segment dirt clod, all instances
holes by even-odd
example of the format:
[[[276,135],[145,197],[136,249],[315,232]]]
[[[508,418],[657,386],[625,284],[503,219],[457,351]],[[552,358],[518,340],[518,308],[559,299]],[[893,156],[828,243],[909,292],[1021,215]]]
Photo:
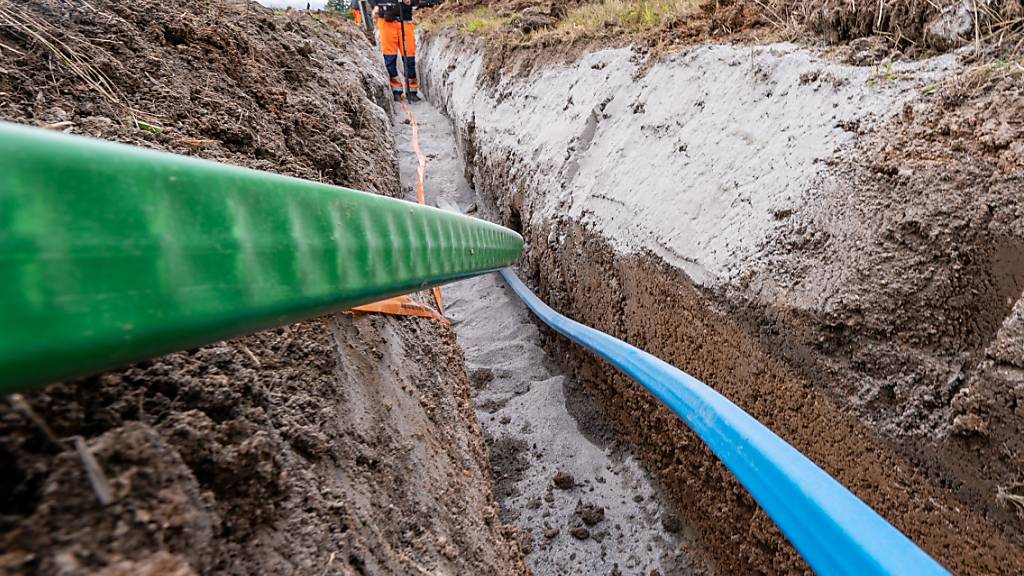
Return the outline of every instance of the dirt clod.
[[[666,532],[673,533],[677,533],[683,528],[679,517],[674,514],[668,513],[664,513],[661,518],[661,523]]]
[[[570,534],[575,538],[582,541],[588,539],[590,536],[590,531],[586,527],[581,524],[575,526],[570,530]]]
[[[569,490],[575,487],[576,483],[574,478],[571,474],[561,471],[559,471],[553,476],[552,481],[555,487],[562,490]]]
[[[575,513],[583,522],[587,526],[593,526],[604,520],[605,516],[605,511],[603,507],[590,503],[579,501],[576,507]]]
[[[483,388],[494,379],[494,374],[492,370],[487,368],[476,368],[470,372],[470,378],[475,388]]]

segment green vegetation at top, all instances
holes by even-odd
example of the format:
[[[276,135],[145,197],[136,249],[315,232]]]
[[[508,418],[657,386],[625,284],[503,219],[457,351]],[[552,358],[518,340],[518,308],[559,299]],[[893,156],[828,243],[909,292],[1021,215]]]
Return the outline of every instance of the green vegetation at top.
[[[637,1],[615,0],[605,0],[598,3],[580,5],[570,10],[553,29],[545,32],[547,34],[567,35],[571,37],[590,36],[599,36],[610,29],[619,32],[646,32],[671,21],[693,15],[699,6],[697,0],[645,0]]]
[[[490,6],[484,6],[462,14],[448,16],[438,20],[426,20],[419,27],[426,32],[437,29],[449,29],[475,35],[483,35],[500,30],[502,26],[510,23],[510,18],[500,18]]]

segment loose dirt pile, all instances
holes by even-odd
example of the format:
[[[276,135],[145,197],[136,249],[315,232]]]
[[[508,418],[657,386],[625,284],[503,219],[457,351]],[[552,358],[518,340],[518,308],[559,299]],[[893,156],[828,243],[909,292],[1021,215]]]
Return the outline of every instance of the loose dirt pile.
[[[527,573],[512,533],[501,524],[493,496],[486,448],[474,416],[462,355],[449,328],[428,321],[337,315],[167,356],[81,381],[52,385],[24,396],[29,409],[5,398],[0,407],[0,574],[320,574]],[[399,191],[396,157],[386,108],[387,80],[370,45],[353,26],[335,27],[306,15],[270,11],[249,3],[109,0],[70,3],[49,0],[27,3],[0,2],[0,118],[393,194]],[[111,489],[113,502],[101,506],[72,436],[94,456]]]
[[[64,2],[45,0],[27,3],[0,0],[0,115],[5,119],[176,152],[391,195],[397,194],[397,182],[365,167],[393,163],[384,110],[367,105],[367,99],[380,103],[385,94],[377,94],[378,61],[357,30],[295,12],[270,12],[253,2],[234,0],[190,2]]]

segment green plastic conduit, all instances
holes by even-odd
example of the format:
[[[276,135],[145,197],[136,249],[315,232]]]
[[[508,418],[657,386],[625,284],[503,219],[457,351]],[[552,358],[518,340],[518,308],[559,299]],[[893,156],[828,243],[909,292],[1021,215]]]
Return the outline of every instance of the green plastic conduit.
[[[53,381],[86,375],[176,350],[180,350],[449,282],[509,265],[520,256],[523,240],[516,232],[483,221],[416,204],[337,187],[175,155],[0,122],[0,393],[6,394]]]

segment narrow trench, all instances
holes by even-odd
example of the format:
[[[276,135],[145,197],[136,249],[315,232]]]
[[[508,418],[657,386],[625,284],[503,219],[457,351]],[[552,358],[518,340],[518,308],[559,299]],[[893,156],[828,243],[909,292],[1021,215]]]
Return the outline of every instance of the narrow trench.
[[[694,566],[685,551],[693,539],[664,502],[662,494],[627,445],[617,438],[584,393],[543,350],[540,332],[523,304],[505,287],[496,273],[452,284],[444,289],[445,308],[465,354],[466,366],[472,382],[475,408],[490,449],[492,470],[503,521],[519,529],[521,547],[534,574],[706,574],[707,568]],[[496,222],[496,214],[468,183],[449,120],[424,100],[412,108],[419,126],[421,146],[427,158],[425,186],[428,203]],[[396,138],[405,198],[415,199],[415,160],[409,127],[401,110],[395,110]]]

